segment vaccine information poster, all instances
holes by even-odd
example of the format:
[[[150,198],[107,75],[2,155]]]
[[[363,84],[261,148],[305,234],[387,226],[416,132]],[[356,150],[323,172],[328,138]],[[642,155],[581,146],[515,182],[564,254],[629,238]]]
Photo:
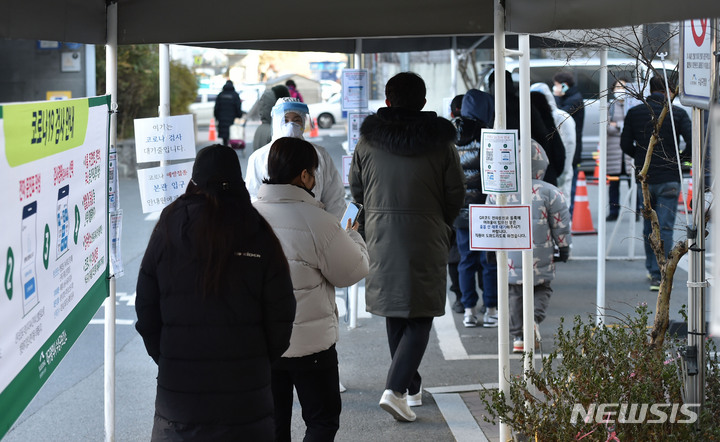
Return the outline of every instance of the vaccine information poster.
[[[482,129],[481,136],[481,154],[482,188],[483,193],[514,193],[518,191],[517,155],[518,135],[517,130],[504,130]]]
[[[109,96],[80,99],[0,105],[0,181],[3,189],[0,193],[0,251],[6,264],[2,266],[3,288],[0,294],[0,427],[1,439],[69,350],[108,295],[108,156]]]

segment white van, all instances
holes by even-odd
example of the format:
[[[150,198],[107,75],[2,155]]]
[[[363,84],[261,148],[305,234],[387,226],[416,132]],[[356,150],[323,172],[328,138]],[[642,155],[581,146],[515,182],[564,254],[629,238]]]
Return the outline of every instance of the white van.
[[[599,94],[600,62],[599,58],[590,58],[586,59],[536,59],[530,61],[530,84],[541,82],[547,83],[552,89],[553,83],[552,78],[558,71],[568,71],[574,73],[576,84],[584,98],[585,106],[585,112],[583,129],[582,164],[581,168],[585,170],[592,170],[595,165],[592,155],[598,149],[599,137]],[[646,70],[645,65],[638,65],[637,60],[625,58],[621,59],[608,59],[608,88],[612,88],[615,78],[626,78],[631,83],[636,83],[639,76],[643,76]],[[505,68],[511,73],[516,86],[519,81],[519,61],[508,61]],[[665,67],[669,72],[675,68],[676,64],[671,61],[665,61]],[[662,64],[659,60],[653,63],[654,69],[662,70]],[[677,99],[672,103],[683,108],[690,114],[690,109],[681,105]],[[649,87],[645,85],[644,97],[649,95]],[[488,72],[485,78],[485,85],[487,85]]]

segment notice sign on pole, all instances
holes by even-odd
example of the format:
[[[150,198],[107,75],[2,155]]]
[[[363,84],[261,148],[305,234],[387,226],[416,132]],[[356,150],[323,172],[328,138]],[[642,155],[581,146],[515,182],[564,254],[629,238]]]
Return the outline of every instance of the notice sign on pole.
[[[504,130],[482,129],[481,136],[481,154],[482,188],[483,193],[514,193],[518,191],[517,155],[518,135],[517,130]]]
[[[143,213],[159,211],[171,203],[184,194],[192,176],[192,169],[194,162],[186,162],[177,164],[143,169],[137,170],[140,189],[141,201]]]
[[[5,261],[2,272],[3,288],[0,293],[0,428],[1,439],[69,350],[108,295],[108,137],[110,96],[93,98],[0,105],[0,208],[0,252]]]
[[[365,69],[346,69],[342,71],[342,94],[341,109],[345,111],[354,110],[362,110],[368,108],[369,98],[369,86],[368,71]]]
[[[470,250],[527,250],[532,249],[530,206],[505,206],[469,205],[470,231]]]
[[[713,54],[716,48],[713,23],[713,19],[695,19],[682,22],[681,47],[682,56],[679,66],[680,90],[680,102],[687,106],[692,106],[707,110],[711,100],[711,86],[715,68],[715,58]]]
[[[196,154],[195,149],[195,140],[192,115],[181,115],[177,116],[137,119],[134,122],[137,163],[159,161],[190,159],[194,159]]]
[[[353,155],[343,155],[342,158],[342,175],[343,183],[345,187],[349,186],[349,175],[351,167]]]
[[[353,153],[358,142],[360,137],[360,128],[363,122],[370,114],[370,112],[348,112],[348,153],[352,154]]]

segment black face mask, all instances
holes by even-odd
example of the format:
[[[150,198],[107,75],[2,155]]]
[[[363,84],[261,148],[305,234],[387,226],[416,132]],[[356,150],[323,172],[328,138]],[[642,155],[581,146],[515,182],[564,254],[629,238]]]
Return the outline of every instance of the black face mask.
[[[304,190],[314,198],[315,198],[315,194],[309,189],[301,185],[295,185],[298,187]]]

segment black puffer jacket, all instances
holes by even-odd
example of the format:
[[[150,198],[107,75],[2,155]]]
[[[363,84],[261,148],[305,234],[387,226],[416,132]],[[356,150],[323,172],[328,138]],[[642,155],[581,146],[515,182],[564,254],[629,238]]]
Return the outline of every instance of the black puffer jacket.
[[[203,197],[195,196],[179,199],[171,217],[166,217],[166,209],[152,235],[138,275],[136,306],[138,319],[136,326],[144,341],[148,354],[158,363],[156,414],[170,422],[194,425],[194,434],[224,435],[219,440],[265,440],[274,433],[273,415],[274,409],[270,384],[270,364],[288,348],[295,311],[295,300],[287,262],[277,239],[259,215],[249,227],[242,244],[237,244],[225,280],[221,285],[222,296],[202,296],[199,289],[201,264],[196,257],[197,220],[205,204]]]
[[[214,116],[217,121],[218,134],[221,138],[225,139],[229,138],[229,128],[233,123],[236,118],[242,118],[241,100],[232,83],[229,81],[223,86],[223,90],[217,95],[214,110]]]
[[[354,153],[349,179],[351,192],[356,201],[364,204],[364,217],[361,223],[370,257],[370,272],[366,279],[366,304],[368,312],[385,317],[414,318],[443,316],[446,296],[446,268],[452,233],[451,226],[463,203],[464,195],[464,177],[454,145],[455,131],[451,123],[433,113],[391,107],[379,109],[377,114],[368,116],[361,127],[361,136]]]
[[[571,86],[563,96],[556,96],[555,98],[557,107],[569,113],[572,117],[576,124],[576,147],[574,155],[573,164],[575,166],[579,165],[582,160],[582,138],[585,113],[583,97],[577,86]]]

